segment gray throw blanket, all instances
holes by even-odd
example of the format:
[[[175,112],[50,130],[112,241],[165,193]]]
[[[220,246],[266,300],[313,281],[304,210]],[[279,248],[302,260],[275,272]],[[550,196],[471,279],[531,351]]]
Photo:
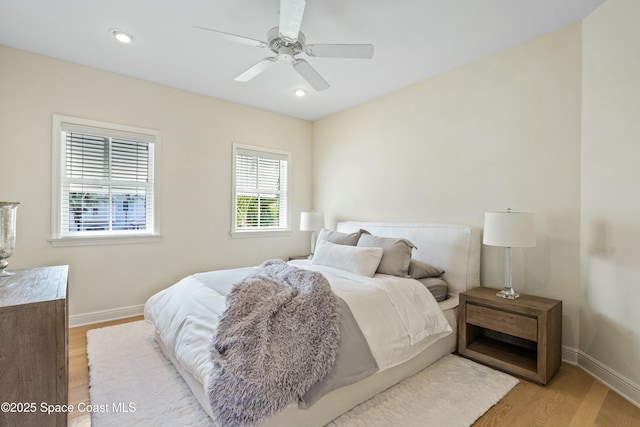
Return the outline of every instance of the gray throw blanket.
[[[339,341],[340,310],[337,296],[333,293],[329,284],[322,274],[290,266],[280,260],[272,260],[264,263],[240,283],[236,284],[227,297],[227,305],[210,348],[213,367],[208,386],[208,393],[212,411],[218,424],[225,427],[251,425],[276,413],[301,396],[314,384],[323,378],[331,369],[335,359]]]

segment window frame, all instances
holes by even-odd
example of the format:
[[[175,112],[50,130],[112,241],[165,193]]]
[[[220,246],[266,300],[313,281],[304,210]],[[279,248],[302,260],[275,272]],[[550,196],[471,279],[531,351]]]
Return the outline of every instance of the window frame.
[[[291,234],[291,198],[292,190],[291,186],[292,152],[277,149],[251,145],[234,142],[232,145],[232,173],[231,210],[231,229],[230,233],[233,238],[260,237],[283,236]],[[286,211],[286,218],[284,227],[271,227],[244,229],[237,229],[237,208],[236,204],[237,198],[237,158],[238,150],[245,150],[254,152],[286,157],[287,164],[286,169],[286,202],[284,203]]]
[[[156,130],[55,114],[52,117],[52,200],[51,233],[50,243],[55,247],[62,246],[76,246],[114,244],[141,243],[155,242],[161,240],[160,229],[160,170],[161,148],[161,133]],[[143,138],[145,142],[153,143],[153,187],[153,226],[151,231],[142,230],[120,231],[88,235],[65,235],[62,225],[63,221],[62,184],[66,161],[66,153],[63,147],[62,133],[67,126],[91,129],[95,129],[99,133],[101,129],[106,136],[116,134],[124,139],[139,140]]]

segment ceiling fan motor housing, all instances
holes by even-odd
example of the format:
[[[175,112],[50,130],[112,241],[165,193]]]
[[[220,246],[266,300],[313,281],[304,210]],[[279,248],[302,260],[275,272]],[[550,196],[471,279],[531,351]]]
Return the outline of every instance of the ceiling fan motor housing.
[[[279,32],[279,27],[275,27],[267,32],[268,48],[276,54],[277,54],[279,59],[291,59],[296,55],[304,51],[306,38],[303,33],[299,32],[297,40],[292,43],[282,38]]]

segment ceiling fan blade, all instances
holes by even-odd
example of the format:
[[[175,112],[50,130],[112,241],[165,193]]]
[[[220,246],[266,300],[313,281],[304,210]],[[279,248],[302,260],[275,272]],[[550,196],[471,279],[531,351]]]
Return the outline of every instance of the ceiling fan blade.
[[[326,89],[330,87],[329,83],[311,66],[308,62],[303,59],[296,59],[291,62],[296,71],[317,91],[321,91]]]
[[[201,30],[209,32],[213,34],[217,37],[224,40],[237,43],[261,48],[268,47],[268,43],[259,40],[253,39],[246,37],[220,31],[204,27],[198,26],[194,26],[193,29]]]
[[[306,0],[280,0],[280,11],[279,32],[281,37],[287,42],[293,43],[297,41],[300,30],[306,4]]]
[[[307,45],[305,51],[306,54],[313,57],[351,58],[368,59],[373,57],[374,46],[370,44],[317,44],[313,45]]]
[[[236,77],[235,76],[234,80],[242,82],[246,82],[252,79],[273,65],[277,61],[277,57],[268,57],[263,59]]]

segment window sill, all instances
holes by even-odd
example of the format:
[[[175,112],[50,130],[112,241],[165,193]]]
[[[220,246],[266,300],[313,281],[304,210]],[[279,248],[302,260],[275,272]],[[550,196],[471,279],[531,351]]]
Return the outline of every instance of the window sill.
[[[246,238],[267,237],[290,236],[292,232],[291,233],[291,229],[281,229],[275,230],[263,230],[233,231],[230,233],[232,238]]]
[[[129,244],[152,243],[158,242],[162,240],[162,235],[128,235],[126,236],[95,236],[73,237],[53,238],[48,240],[52,246],[57,247],[84,246],[100,245],[123,244]]]

